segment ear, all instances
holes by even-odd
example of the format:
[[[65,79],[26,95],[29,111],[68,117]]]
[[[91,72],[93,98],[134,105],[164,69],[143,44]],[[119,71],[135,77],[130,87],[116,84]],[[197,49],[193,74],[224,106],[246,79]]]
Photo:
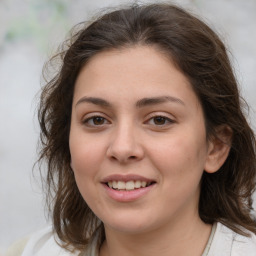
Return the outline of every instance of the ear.
[[[219,170],[226,160],[229,154],[230,148],[232,141],[232,130],[229,126],[223,125],[216,128],[216,133],[214,137],[209,141],[207,156],[207,160],[206,161],[204,170],[209,173],[213,173]]]

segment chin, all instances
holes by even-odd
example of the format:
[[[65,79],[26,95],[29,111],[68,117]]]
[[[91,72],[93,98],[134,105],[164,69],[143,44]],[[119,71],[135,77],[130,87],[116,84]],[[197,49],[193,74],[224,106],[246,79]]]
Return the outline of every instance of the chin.
[[[114,230],[117,232],[136,235],[134,234],[140,234],[145,232],[149,232],[152,229],[157,226],[157,224],[152,222],[152,217],[151,219],[145,218],[138,219],[139,215],[131,217],[130,215],[128,218],[120,218],[120,216],[111,221],[103,221],[104,225],[105,228],[109,229]]]
[[[135,235],[144,233],[149,231],[149,228],[142,225],[129,225],[129,223],[126,223],[126,225],[105,225],[104,223],[104,227],[115,231],[121,233],[123,233],[129,235]]]

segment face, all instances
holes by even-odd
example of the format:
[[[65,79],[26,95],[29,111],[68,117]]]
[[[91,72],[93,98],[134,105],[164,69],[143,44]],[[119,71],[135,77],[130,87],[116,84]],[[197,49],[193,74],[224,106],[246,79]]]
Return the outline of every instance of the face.
[[[85,201],[92,210],[103,222],[107,228],[123,232],[135,233],[148,231],[191,220],[198,215],[198,205],[201,177],[208,159],[208,148],[203,113],[199,101],[186,77],[177,69],[174,64],[161,53],[153,47],[139,46],[132,48],[102,52],[95,56],[83,67],[76,81],[73,100],[70,138],[71,166],[73,170],[78,187]]]

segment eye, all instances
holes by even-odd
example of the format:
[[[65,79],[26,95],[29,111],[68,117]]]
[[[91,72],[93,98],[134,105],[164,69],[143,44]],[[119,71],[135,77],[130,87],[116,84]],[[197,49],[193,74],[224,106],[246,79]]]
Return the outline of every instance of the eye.
[[[162,126],[167,125],[175,122],[174,121],[174,120],[171,119],[167,117],[163,116],[155,116],[151,118],[148,121],[149,124],[158,126]]]
[[[94,116],[87,118],[84,120],[83,119],[83,124],[87,125],[88,126],[101,126],[105,124],[108,124],[109,123],[106,118],[105,118],[101,116]]]

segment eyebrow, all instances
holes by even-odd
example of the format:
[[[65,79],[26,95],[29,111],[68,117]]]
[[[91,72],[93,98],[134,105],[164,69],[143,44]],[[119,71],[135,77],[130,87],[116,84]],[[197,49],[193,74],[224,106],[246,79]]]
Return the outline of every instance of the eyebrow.
[[[136,103],[136,107],[142,107],[151,105],[155,105],[163,103],[170,102],[178,103],[182,105],[185,105],[183,101],[180,99],[175,97],[169,96],[162,96],[158,97],[144,98],[140,100]]]
[[[76,106],[82,103],[90,103],[101,106],[106,107],[111,107],[111,104],[107,101],[101,98],[93,97],[85,97],[87,96],[83,97],[76,103]]]
[[[136,102],[136,107],[140,108],[143,107],[153,105],[155,105],[168,102],[172,102],[177,103],[182,105],[186,105],[185,104],[181,99],[175,97],[169,96],[161,96],[157,97],[143,98]],[[76,106],[82,103],[91,103],[99,106],[106,107],[111,107],[111,103],[101,98],[95,97],[90,97],[84,96],[86,97],[82,97],[76,104]]]

